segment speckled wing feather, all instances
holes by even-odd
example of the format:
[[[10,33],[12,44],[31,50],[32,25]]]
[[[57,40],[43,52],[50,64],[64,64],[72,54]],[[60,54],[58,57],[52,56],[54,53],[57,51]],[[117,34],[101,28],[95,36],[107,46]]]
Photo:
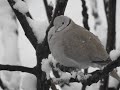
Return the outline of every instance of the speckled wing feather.
[[[100,41],[97,36],[94,35],[88,31],[81,27],[76,25],[71,26],[73,27],[67,28],[69,30],[66,30],[66,33],[65,31],[63,35],[64,39],[63,37],[64,54],[68,57],[72,59],[77,61],[79,63],[88,63],[88,64],[92,62],[92,61],[96,61],[94,62],[98,61],[100,64],[100,60],[102,62],[104,62],[104,60],[107,60],[108,56],[108,55]],[[70,30],[72,31],[69,31]]]

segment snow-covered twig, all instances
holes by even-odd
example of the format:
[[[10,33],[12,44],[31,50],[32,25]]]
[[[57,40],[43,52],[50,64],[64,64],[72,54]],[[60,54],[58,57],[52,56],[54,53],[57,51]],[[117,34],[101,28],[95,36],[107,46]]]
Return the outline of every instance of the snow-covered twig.
[[[111,71],[115,68],[120,66],[120,57],[118,57],[118,59],[110,63],[106,66],[105,66],[103,70],[98,70],[92,73],[92,76],[90,77],[86,80],[81,83],[85,84],[90,85],[93,83],[96,83],[100,80],[106,76],[108,76]]]
[[[102,69],[104,70],[97,70],[91,73],[88,73],[91,75],[86,79],[87,78],[82,78],[82,80],[76,77],[76,75],[71,76],[70,80],[69,78],[69,83],[74,82],[80,82],[84,85],[88,85],[89,86],[94,83],[96,83],[100,80],[106,76],[108,76],[111,71],[115,69],[113,68],[119,67],[120,66],[120,62],[118,61],[120,61],[120,57],[118,57],[118,59],[114,61],[111,62]],[[58,64],[56,64],[56,67],[60,69],[62,71],[66,73],[67,72],[72,73],[73,71],[75,72],[79,71],[74,68],[70,67],[66,67],[62,65]],[[56,79],[54,79],[54,81],[57,80],[57,82],[65,82],[65,80],[61,79],[61,75],[60,78]],[[50,66],[53,68],[54,70],[54,66]],[[59,71],[58,72],[59,74]]]
[[[13,5],[15,5],[15,1],[11,0],[7,0],[9,3],[14,12],[20,23],[21,24],[26,36],[29,40],[33,46],[35,48],[36,48],[37,42],[37,40],[32,30],[32,29],[29,24],[26,18],[27,15],[28,16],[31,17],[31,16],[28,11],[27,13],[26,11],[26,16],[24,14],[23,14],[17,10],[13,8]]]

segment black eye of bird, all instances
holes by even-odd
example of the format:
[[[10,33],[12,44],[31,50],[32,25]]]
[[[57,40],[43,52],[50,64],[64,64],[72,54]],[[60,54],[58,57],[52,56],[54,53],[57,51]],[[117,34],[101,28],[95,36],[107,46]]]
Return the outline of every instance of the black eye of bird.
[[[64,24],[64,22],[61,23]]]

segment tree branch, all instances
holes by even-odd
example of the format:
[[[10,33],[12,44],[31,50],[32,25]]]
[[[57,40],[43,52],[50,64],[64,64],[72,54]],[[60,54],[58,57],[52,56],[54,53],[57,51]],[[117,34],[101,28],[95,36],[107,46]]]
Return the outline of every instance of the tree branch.
[[[33,68],[35,69],[29,69],[27,68],[26,70],[23,66],[24,70],[23,71],[22,67],[16,68],[12,68],[16,66],[10,67],[9,65],[3,68],[3,67],[0,69],[11,71],[21,71],[22,69],[23,73],[25,69],[25,73],[26,72],[30,73],[34,73],[35,76],[36,74],[37,80],[37,90],[49,90],[50,84],[51,86],[50,82],[47,82],[45,73],[43,71],[42,73],[41,66],[41,62],[43,58],[47,58],[49,53],[50,53],[50,52],[47,41],[47,34],[44,40],[41,44],[38,44],[37,41],[36,36],[35,38],[33,31],[32,33],[32,28],[30,27],[28,22],[27,21],[26,16],[21,13],[13,8],[13,5],[16,3],[12,0],[8,0],[9,3],[11,7],[15,13],[22,26],[27,38],[28,38],[31,43],[36,50],[37,60],[37,65]],[[63,15],[65,10],[66,5],[68,0],[57,0],[57,3],[55,11],[50,25],[48,28],[46,33],[48,34],[49,28],[50,30],[52,24],[55,17],[59,15]]]
[[[0,70],[15,71],[19,71],[33,74],[35,75],[35,73],[34,68],[25,67],[23,66],[11,65],[4,65],[0,64]]]
[[[104,7],[106,16],[107,22],[108,24],[108,5],[109,7],[108,2],[110,0],[103,0],[104,2]]]
[[[50,22],[52,18],[52,13],[53,7],[49,5],[48,4],[47,0],[43,0],[45,8],[46,13],[47,15],[49,23]]]
[[[113,71],[113,69],[120,66],[120,56],[118,59],[109,63],[109,64],[105,66],[103,70],[96,70],[95,72],[91,73],[93,75],[91,76],[86,80],[81,81],[82,84],[85,85],[89,85],[89,86],[94,83],[96,83],[100,80],[106,76],[108,76],[111,71]],[[70,79],[70,82],[81,82],[77,79],[72,79],[74,78]]]
[[[115,26],[116,22],[115,20],[116,12],[116,0],[104,0],[104,4],[105,10],[107,21],[108,27],[107,38],[107,42],[106,49],[109,54],[111,50],[115,49],[115,43],[116,39],[115,41],[116,36],[115,38],[116,33],[115,28],[116,30]],[[101,86],[101,90],[104,90],[102,89],[106,90],[107,87],[108,89],[108,82],[109,76],[107,76],[103,79],[102,83],[103,83]]]
[[[109,5],[108,9],[109,7],[108,13],[108,17],[107,15],[108,21],[108,32],[107,37],[108,35],[107,42],[107,47],[106,45],[107,48],[106,49],[108,53],[115,48],[115,40],[116,30],[115,32],[116,28],[115,29],[116,22],[115,18],[116,14],[116,0],[109,0]]]
[[[20,23],[24,31],[26,36],[29,40],[35,49],[36,49],[37,44],[37,40],[32,30],[32,29],[29,24],[26,18],[27,15],[28,17],[32,18],[29,12],[26,13],[26,16],[21,13],[17,10],[13,8],[13,5],[16,3],[12,0],[7,0],[9,4],[14,12]]]
[[[82,2],[82,6],[83,10],[82,11],[83,19],[83,23],[84,27],[88,30],[90,29],[88,25],[88,17],[86,4],[85,0],[81,0]]]
[[[45,38],[43,42],[41,43],[43,44],[38,44],[36,51],[37,57],[37,63],[36,68],[40,69],[39,70],[40,77],[39,75],[40,78],[41,76],[41,84],[39,90],[48,90],[50,86],[51,84],[52,86],[52,82],[48,82],[50,81],[46,82],[47,80],[46,81],[46,76],[44,72],[42,72],[41,67],[41,62],[43,58],[47,58],[50,53],[50,52],[47,40],[48,33],[50,29],[53,25],[53,22],[54,18],[60,15],[63,15],[65,10],[65,8],[67,4],[67,1],[69,0],[57,0],[57,2],[53,16],[51,20],[51,22],[47,29]],[[47,84],[42,85],[42,83],[46,83]],[[46,89],[42,89],[45,87],[48,87]]]

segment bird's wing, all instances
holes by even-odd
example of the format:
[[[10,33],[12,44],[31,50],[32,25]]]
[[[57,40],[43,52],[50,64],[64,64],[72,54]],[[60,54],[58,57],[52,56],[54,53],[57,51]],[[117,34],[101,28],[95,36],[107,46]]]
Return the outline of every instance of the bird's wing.
[[[101,43],[99,39],[94,35],[91,33],[87,31],[83,28],[79,26],[75,25],[77,26],[72,27],[71,29],[67,30],[66,31],[63,35],[65,35],[62,37],[64,37],[63,39],[64,53],[66,56],[72,59],[77,61],[78,62],[83,62],[102,61],[106,60],[108,57],[108,55]]]

